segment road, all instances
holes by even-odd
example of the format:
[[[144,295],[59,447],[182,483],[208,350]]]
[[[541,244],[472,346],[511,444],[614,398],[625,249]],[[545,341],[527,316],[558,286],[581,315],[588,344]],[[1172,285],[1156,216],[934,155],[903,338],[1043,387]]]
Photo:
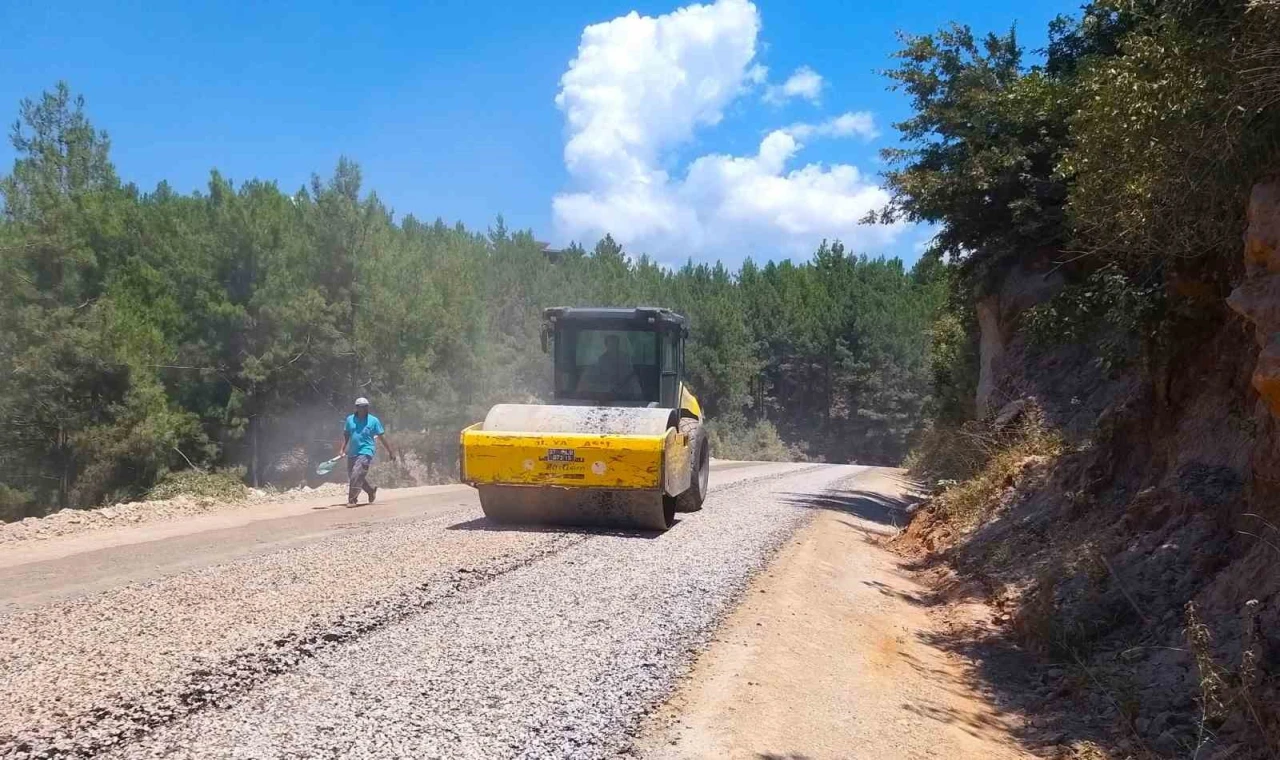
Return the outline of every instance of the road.
[[[31,541],[15,547],[5,547],[0,555],[0,612],[9,612],[167,575],[298,546],[357,528],[448,515],[465,508],[479,509],[474,489],[464,484],[381,490],[382,501],[351,511],[342,500],[319,498],[279,505],[268,505],[248,511],[230,511],[176,521],[100,531],[55,541]],[[727,484],[737,480],[730,472],[763,466],[748,462],[717,462],[713,467],[717,482]]]
[[[498,527],[484,521],[472,490],[458,486],[388,492],[378,504],[357,509],[301,503],[5,547],[0,574],[0,757],[603,757],[631,748],[638,725],[671,690],[760,566],[822,505],[822,493],[865,472],[857,466],[716,463],[707,504],[663,534]]]

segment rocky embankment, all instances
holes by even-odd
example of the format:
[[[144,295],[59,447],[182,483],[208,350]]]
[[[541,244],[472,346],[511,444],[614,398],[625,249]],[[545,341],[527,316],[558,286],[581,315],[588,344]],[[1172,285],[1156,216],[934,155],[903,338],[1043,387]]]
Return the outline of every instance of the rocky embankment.
[[[1016,414],[1017,405],[1035,405],[1065,441],[1064,453],[1051,461],[1029,456],[1009,469],[991,519],[971,530],[959,530],[935,508],[922,508],[904,540],[905,547],[948,566],[999,610],[993,627],[956,637],[955,647],[985,655],[990,681],[1033,716],[1032,737],[1062,756],[1243,758],[1280,756],[1280,177],[1253,187],[1244,239],[1244,265],[1229,295],[1206,281],[1168,281],[1169,292],[1196,294],[1197,319],[1187,321],[1162,356],[1108,372],[1086,346],[1033,350],[1018,325],[1018,315],[1056,290],[1042,272],[1011,272],[981,319],[983,380],[980,400],[991,420]]]

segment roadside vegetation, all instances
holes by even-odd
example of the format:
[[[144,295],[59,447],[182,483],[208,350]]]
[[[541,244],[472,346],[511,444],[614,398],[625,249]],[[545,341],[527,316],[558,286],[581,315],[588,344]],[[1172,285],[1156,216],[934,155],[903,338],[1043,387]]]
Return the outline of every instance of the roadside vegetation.
[[[914,101],[914,115],[897,125],[908,147],[884,152],[894,168],[885,175],[894,198],[878,218],[933,223],[941,229],[930,252],[949,285],[932,332],[929,426],[905,462],[915,475],[957,488],[1019,444],[992,445],[984,433],[1002,403],[1020,399],[1017,389],[1001,388],[985,411],[974,406],[979,376],[977,302],[996,297],[1013,269],[1045,265],[1065,279],[1054,296],[1022,310],[1004,327],[1023,351],[1016,358],[1031,364],[1062,347],[1083,347],[1102,379],[1127,371],[1150,375],[1164,370],[1192,340],[1188,332],[1222,320],[1225,298],[1242,273],[1240,236],[1251,184],[1280,168],[1280,4],[1272,0],[1237,0],[1211,3],[1106,1],[1089,3],[1078,17],[1061,17],[1050,25],[1050,43],[1033,64],[1013,33],[980,35],[958,23],[929,35],[907,37],[888,78]],[[1019,371],[1012,360],[1004,367],[1005,380]]]
[[[1086,345],[1103,369],[1122,369],[1126,363],[1157,361],[1177,351],[1177,329],[1216,318],[1242,268],[1240,244],[1248,195],[1253,182],[1276,170],[1280,147],[1279,3],[1274,0],[1141,3],[1109,0],[1087,4],[1079,17],[1061,17],[1050,26],[1050,43],[1033,64],[1013,33],[982,35],[956,24],[934,34],[906,38],[888,78],[914,102],[914,115],[898,125],[907,147],[884,152],[894,168],[885,175],[894,198],[879,218],[933,223],[940,229],[930,253],[949,279],[949,295],[933,333],[934,423],[955,428],[977,416],[972,401],[978,380],[976,303],[997,293],[1012,269],[1046,265],[1066,280],[1054,298],[1034,306],[1013,329],[1026,326],[1028,340],[1044,351],[1059,345]]]
[[[945,519],[961,530],[971,529],[985,522],[998,512],[1002,499],[1011,487],[1019,486],[1025,473],[1033,469],[1043,470],[1064,453],[1065,445],[1060,433],[1048,427],[1039,409],[1033,409],[1020,413],[1019,419],[1001,425],[990,423],[973,423],[939,434],[931,430],[924,443],[910,454],[905,464],[913,475],[935,485],[937,492],[934,505]]]
[[[804,461],[807,457],[804,445],[788,444],[779,435],[775,426],[767,420],[760,420],[749,424],[742,415],[731,415],[727,419],[713,420],[708,423],[708,432],[711,449],[719,459],[750,461],[776,461],[781,462]]]

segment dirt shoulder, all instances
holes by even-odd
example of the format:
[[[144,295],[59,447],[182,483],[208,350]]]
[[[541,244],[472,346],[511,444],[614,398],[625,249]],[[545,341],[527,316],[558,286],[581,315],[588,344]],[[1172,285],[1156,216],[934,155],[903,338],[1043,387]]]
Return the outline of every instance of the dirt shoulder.
[[[881,542],[905,522],[905,485],[893,470],[873,469],[810,504],[819,514],[783,548],[767,572],[759,576],[675,695],[651,717],[636,744],[642,756],[659,760],[682,758],[983,758],[989,760],[1025,757],[1010,736],[1020,720],[1002,713],[979,691],[970,662],[930,644],[947,624],[946,614],[971,614],[972,610],[926,609],[927,590]]]
[[[345,504],[345,491],[336,486],[326,486],[319,489],[298,490],[240,502],[198,501],[186,498],[158,502],[146,502],[94,510],[64,510],[43,518],[34,518],[0,527],[0,569],[108,549],[239,528],[262,522],[304,517],[318,510],[341,509]],[[379,507],[430,497],[469,493],[471,489],[457,484],[379,490]]]

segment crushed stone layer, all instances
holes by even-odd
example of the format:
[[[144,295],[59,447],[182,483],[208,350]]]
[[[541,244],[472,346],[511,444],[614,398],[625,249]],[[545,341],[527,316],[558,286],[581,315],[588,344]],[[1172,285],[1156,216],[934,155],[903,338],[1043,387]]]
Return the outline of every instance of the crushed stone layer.
[[[711,515],[716,501],[797,468],[778,466],[733,473],[712,495],[707,508],[661,538],[639,538],[568,531],[488,529],[473,506],[424,519],[374,525],[293,549],[120,588],[92,597],[51,604],[0,619],[0,757],[92,757],[204,708],[233,705],[251,690],[329,652],[338,653],[408,619],[436,620],[450,599],[466,598],[496,579],[588,541],[661,542]]]
[[[597,758],[625,752],[645,711],[667,694],[751,576],[812,512],[812,496],[862,468],[826,466],[712,492],[705,509],[660,536],[585,534],[587,538],[466,593],[446,598],[419,614],[319,655],[292,671],[278,676],[225,710],[204,710],[111,753],[110,757],[268,758],[305,757]]]
[[[455,586],[460,576],[483,574],[532,558],[572,537],[551,534],[444,530],[475,515],[458,509],[429,521],[376,526],[294,549],[115,589],[100,595],[39,607],[0,619],[0,690],[5,696],[0,712],[0,736],[41,745],[27,737],[47,737],[68,748],[83,743],[87,724],[105,724],[103,712],[114,713],[125,723],[144,701],[152,704],[141,711],[171,713],[194,694],[220,691],[200,682],[221,678],[219,664],[234,662],[237,671],[250,666],[242,652],[287,652],[305,644],[309,634],[327,635],[347,622],[345,613],[405,594],[429,598]]]

